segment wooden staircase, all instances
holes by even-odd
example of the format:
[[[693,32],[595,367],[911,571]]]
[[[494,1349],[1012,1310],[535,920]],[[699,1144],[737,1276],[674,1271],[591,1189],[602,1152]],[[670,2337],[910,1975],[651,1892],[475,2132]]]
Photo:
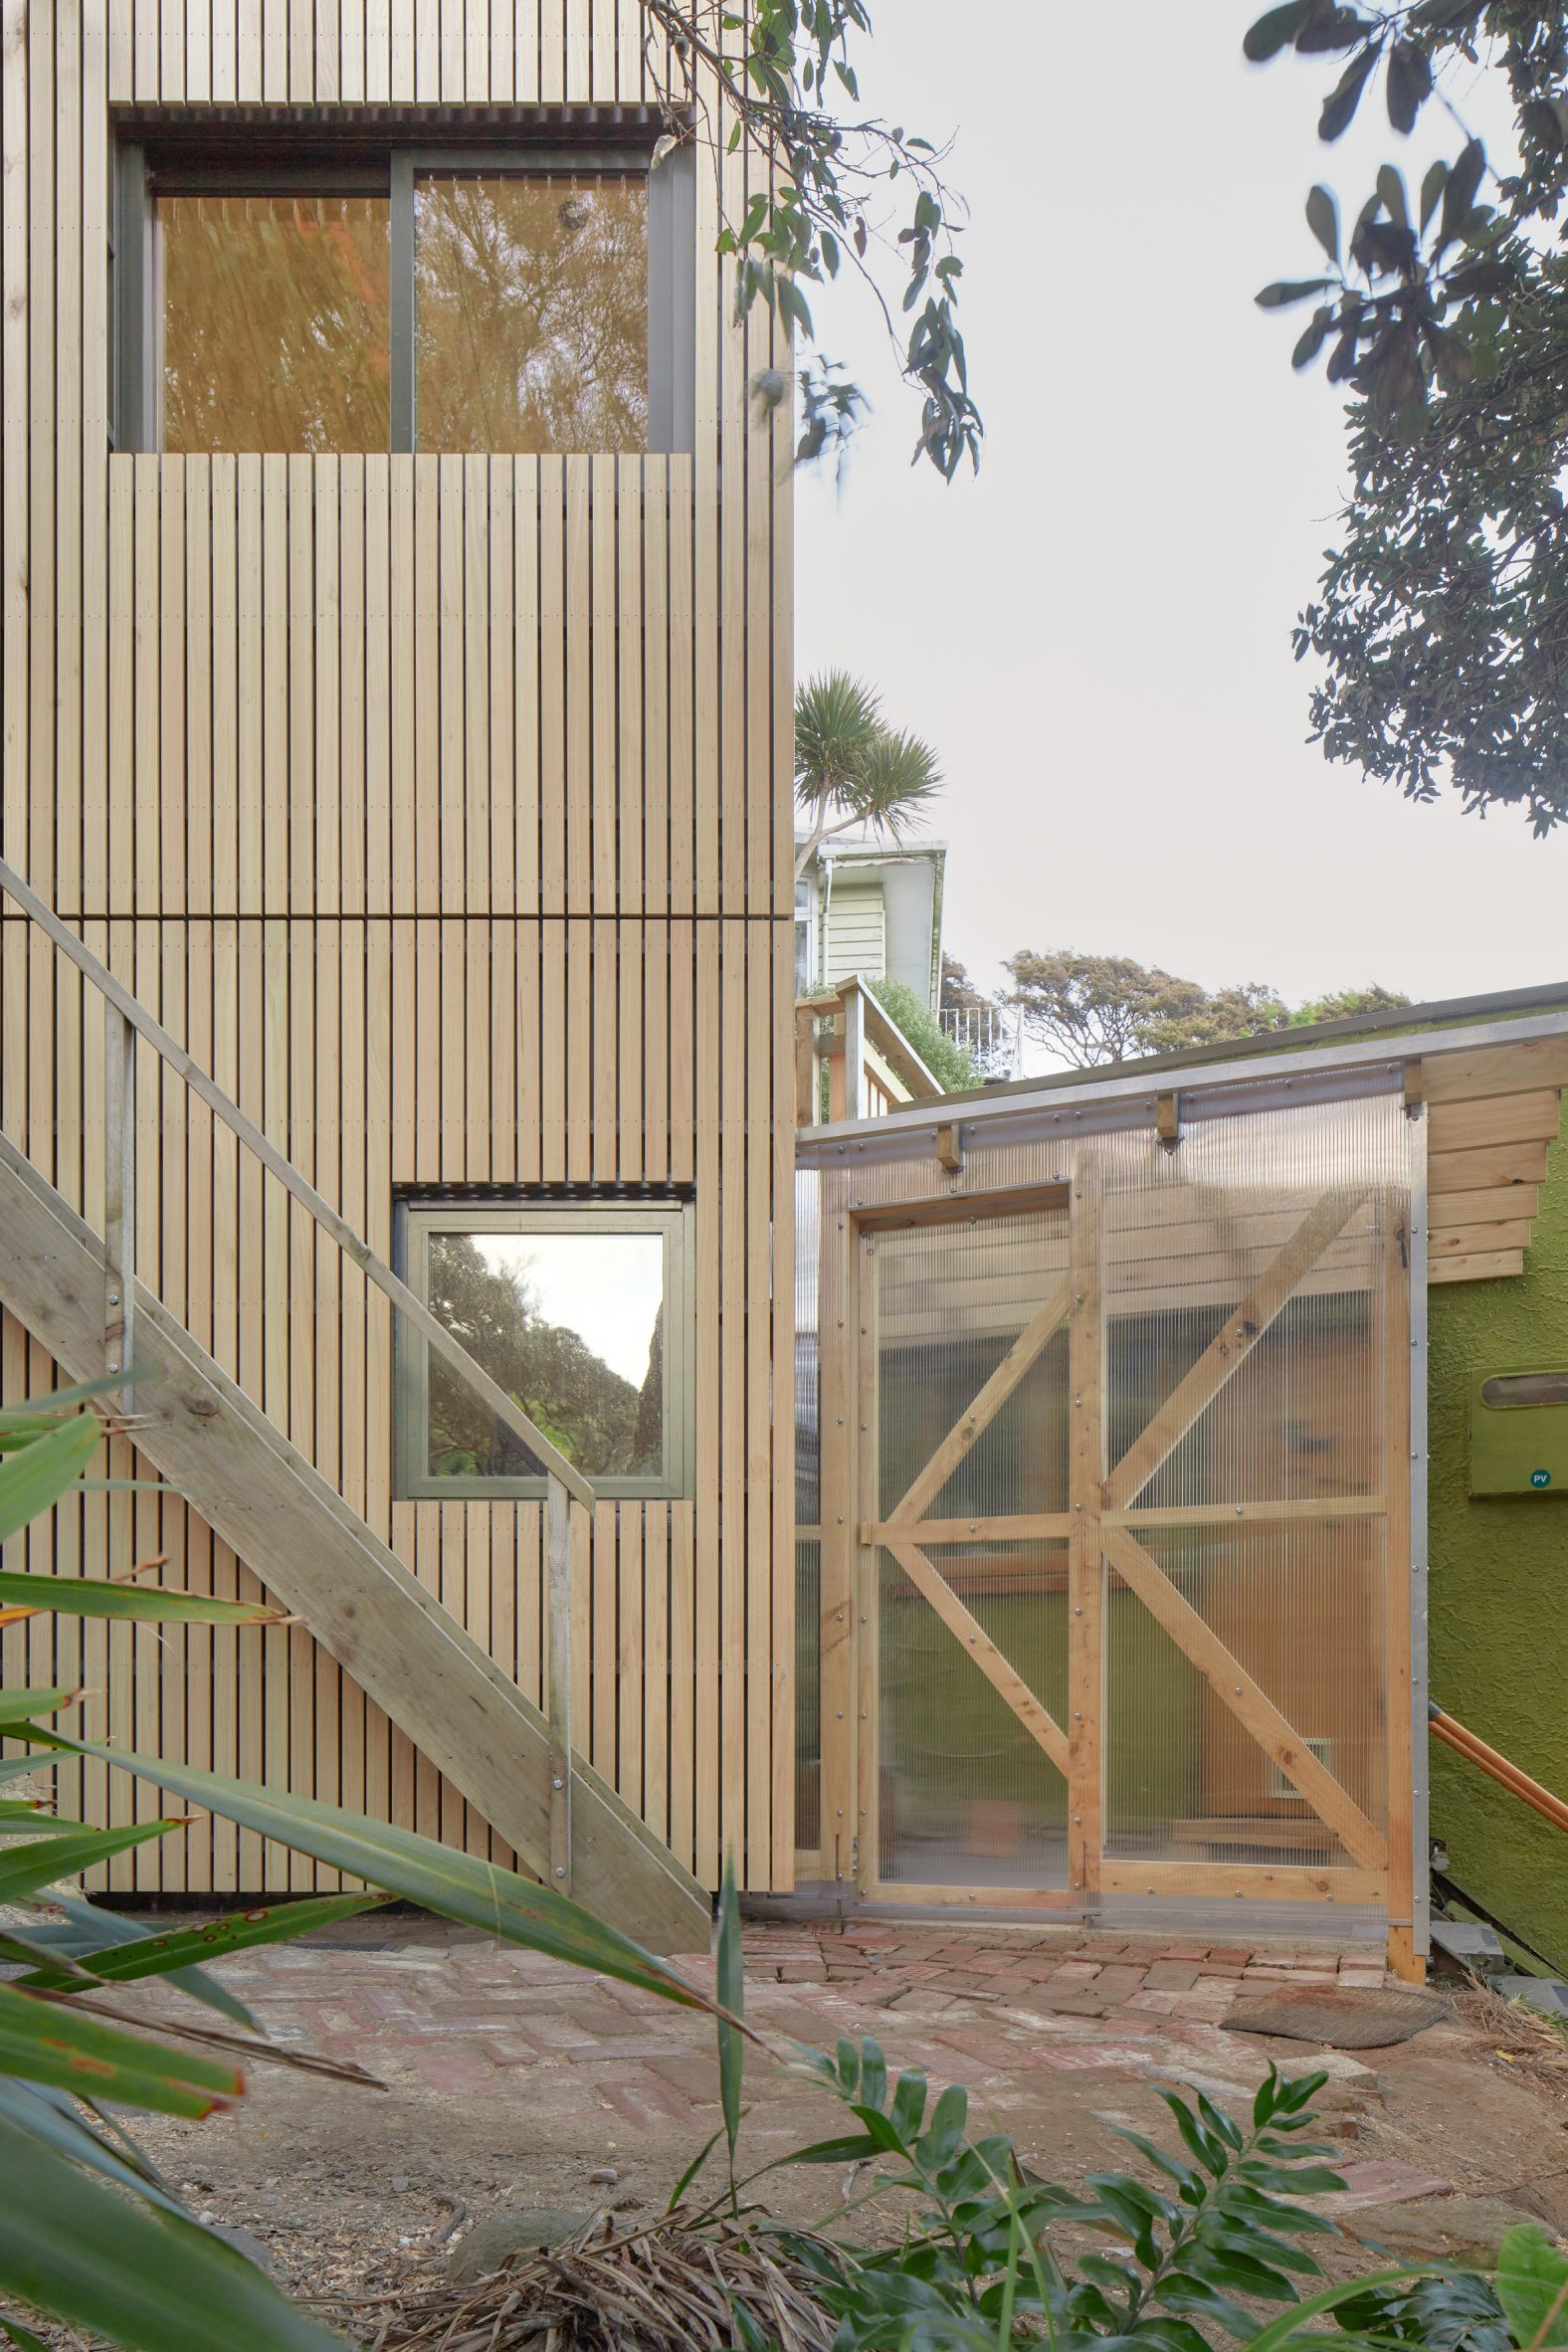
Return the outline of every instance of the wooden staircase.
[[[549,1468],[551,1679],[559,1694],[548,1715],[536,1707],[140,1281],[114,1244],[129,1245],[128,1174],[110,1190],[109,1239],[97,1235],[21,1152],[0,1135],[0,1300],[74,1381],[99,1378],[128,1352],[136,1375],[129,1399],[138,1450],[537,1874],[657,1951],[705,1951],[712,1917],[708,1894],[571,1744],[567,1703],[566,1514],[592,1490],[459,1348],[459,1365]],[[316,1216],[318,1223],[421,1328],[429,1314],[282,1158],[3,862],[0,882],[104,996],[111,1021],[149,1042]],[[133,1084],[133,1054],[109,1052],[109,1071]],[[108,1122],[134,1134],[122,1095]],[[457,1345],[439,1327],[425,1334],[450,1357]]]

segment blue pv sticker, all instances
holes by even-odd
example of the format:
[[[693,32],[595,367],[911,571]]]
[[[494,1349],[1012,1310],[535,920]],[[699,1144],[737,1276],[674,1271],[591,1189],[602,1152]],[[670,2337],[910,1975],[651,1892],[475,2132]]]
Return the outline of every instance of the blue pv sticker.
[[[1539,1469],[1530,1471],[1530,1483],[1532,1488],[1543,1489],[1551,1485],[1552,1474],[1549,1470]]]

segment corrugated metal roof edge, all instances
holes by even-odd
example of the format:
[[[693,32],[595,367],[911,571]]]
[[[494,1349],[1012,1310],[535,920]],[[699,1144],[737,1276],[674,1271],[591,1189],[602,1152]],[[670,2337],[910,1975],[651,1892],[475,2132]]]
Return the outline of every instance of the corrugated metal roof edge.
[[[1200,1079],[1205,1086],[1220,1087],[1310,1069],[1343,1072],[1380,1060],[1398,1038],[1425,1038],[1429,1050],[1464,1051],[1568,1033],[1568,982],[1527,989],[1446,1000],[1206,1047],[1141,1061],[1047,1073],[942,1096],[936,1101],[903,1106],[882,1118],[808,1130],[797,1139],[803,1161],[844,1138],[880,1133],[887,1142],[898,1128],[930,1127],[934,1117],[986,1118],[1076,1096],[1104,1100],[1156,1092],[1168,1078]]]
[[[1229,1064],[1291,1051],[1420,1033],[1436,1026],[1506,1019],[1510,1014],[1568,1008],[1567,981],[1533,988],[1439,1000],[1295,1028],[1281,1028],[1238,1040],[1186,1048],[1167,1055],[1088,1068],[1045,1072],[1026,1078],[994,1082],[947,1098],[956,1102],[988,1100],[1068,1086],[1125,1079],[1150,1081],[1165,1074],[1200,1067],[1209,1072]]]

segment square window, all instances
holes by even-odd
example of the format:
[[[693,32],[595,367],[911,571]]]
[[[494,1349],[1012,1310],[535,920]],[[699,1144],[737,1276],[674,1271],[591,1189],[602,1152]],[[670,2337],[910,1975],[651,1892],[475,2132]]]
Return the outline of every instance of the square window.
[[[686,1229],[690,1211],[682,1204],[633,1205],[617,1202],[430,1207],[412,1203],[399,1213],[401,1253],[409,1285],[548,1439],[607,1497],[675,1495],[688,1489],[690,1322]],[[405,1496],[477,1497],[539,1494],[545,1473],[521,1441],[418,1335],[404,1330],[399,1341],[398,1491]]]

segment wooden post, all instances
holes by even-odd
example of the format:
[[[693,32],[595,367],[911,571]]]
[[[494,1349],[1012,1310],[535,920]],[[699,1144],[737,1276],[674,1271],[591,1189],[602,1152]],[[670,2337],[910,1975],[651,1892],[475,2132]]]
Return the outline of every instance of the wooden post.
[[[572,1728],[572,1567],[569,1498],[564,1484],[551,1473],[546,1485],[546,1646],[548,1669],[550,1883],[559,1891],[570,1894],[572,1879],[571,1790]]]
[[[136,1039],[131,1023],[116,1006],[104,1001],[104,1328],[106,1369],[113,1375],[131,1370],[134,1345],[136,1086]],[[118,1395],[122,1408],[128,1405],[127,1389]]]
[[[1416,1875],[1414,1778],[1417,1765],[1413,1718],[1413,1674],[1411,1468],[1412,1458],[1410,1214],[1405,1196],[1390,1190],[1381,1198],[1385,1376],[1387,1520],[1386,1525],[1388,1800],[1388,1967],[1404,1982],[1425,1983],[1426,1962],[1415,1941]]]
[[[861,1119],[867,1116],[869,1107],[866,1072],[866,1046],[864,1000],[858,984],[846,989],[844,1023],[845,1045],[845,1103],[842,1115],[850,1119]]]
[[[1104,1583],[1101,1519],[1104,1474],[1102,1268],[1100,1173],[1093,1155],[1079,1151],[1074,1171],[1071,1208],[1070,1406],[1070,1492],[1075,1527],[1069,1557],[1069,1721],[1070,1879],[1086,1915],[1097,1903],[1103,1841],[1102,1711]]]

